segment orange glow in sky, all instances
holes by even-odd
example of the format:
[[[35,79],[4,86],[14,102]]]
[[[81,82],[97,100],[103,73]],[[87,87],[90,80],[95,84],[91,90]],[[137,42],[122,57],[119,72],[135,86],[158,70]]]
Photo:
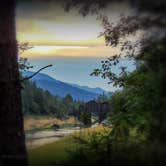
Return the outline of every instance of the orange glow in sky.
[[[108,57],[111,55],[113,55],[119,52],[119,50],[118,48],[110,49],[110,47],[102,46],[93,47],[83,46],[34,46],[34,47],[24,52],[25,53],[21,55],[24,57],[45,57],[47,56],[52,57],[56,56],[67,57]]]

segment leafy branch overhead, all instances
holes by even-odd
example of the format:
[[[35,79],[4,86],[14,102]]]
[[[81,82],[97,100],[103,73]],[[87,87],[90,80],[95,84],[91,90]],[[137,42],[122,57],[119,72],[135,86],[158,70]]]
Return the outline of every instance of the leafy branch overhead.
[[[109,21],[108,17],[100,15],[98,18],[102,22],[103,32],[100,33],[99,37],[103,36],[105,39],[106,46],[115,47],[119,48],[119,53],[114,55],[110,55],[110,57],[105,60],[101,62],[101,67],[100,69],[96,69],[90,74],[96,76],[100,76],[105,79],[105,78],[109,78],[109,83],[115,83],[112,85],[117,86],[124,86],[125,84],[124,82],[126,77],[129,73],[125,72],[126,67],[121,67],[122,70],[120,74],[115,74],[112,70],[112,66],[116,66],[119,62],[121,58],[126,57],[133,60],[137,61],[141,60],[142,54],[145,48],[149,45],[150,41],[162,40],[162,38],[164,38],[166,31],[162,29],[166,22],[165,21],[161,16],[151,17],[149,17],[151,16],[147,14],[143,16],[134,15],[136,16],[121,16],[118,22],[117,23],[113,23]],[[136,38],[135,36],[138,34],[140,35]],[[132,39],[135,37],[135,41]]]
[[[164,37],[166,32],[165,28],[166,24],[165,15],[166,7],[166,1],[164,0],[153,1],[145,0],[131,0],[133,1],[121,0],[117,1],[113,0],[68,0],[66,6],[66,10],[69,11],[74,8],[78,9],[79,13],[85,16],[89,14],[97,14],[99,15],[98,19],[100,19],[102,24],[103,30],[99,35],[99,37],[102,36],[105,38],[105,42],[107,46],[115,47],[119,47],[121,51],[118,55],[110,55],[110,58],[109,58],[101,64],[101,69],[95,69],[91,75],[100,76],[103,78],[107,78],[110,80],[109,83],[114,82],[116,86],[120,80],[120,86],[124,86],[122,82],[124,80],[121,76],[117,75],[111,71],[111,66],[118,64],[119,60],[122,56],[126,56],[135,60],[141,59],[142,54],[141,53],[144,49],[148,45],[149,41],[155,41],[158,37],[158,41],[159,40]],[[106,16],[100,15],[100,10],[107,7],[114,2],[125,2],[130,4],[133,9],[135,9],[135,14],[128,16],[121,16],[120,20],[116,23],[112,23]],[[136,41],[132,41],[130,37],[134,36],[141,31],[142,33]],[[127,75],[125,71],[123,66],[121,74]]]
[[[132,4],[132,8],[134,8],[139,12],[147,12],[151,13],[160,14],[164,15],[166,12],[165,7],[166,9],[166,1],[164,0],[150,1],[152,0],[131,0],[133,1],[125,0],[65,0],[63,1],[67,2],[65,6],[66,10],[68,11],[74,8],[75,7],[79,9],[79,13],[80,13],[84,16],[88,15],[90,13],[98,13],[100,9],[106,8],[106,7],[112,3],[117,2],[115,3],[123,2],[130,3],[131,6]]]

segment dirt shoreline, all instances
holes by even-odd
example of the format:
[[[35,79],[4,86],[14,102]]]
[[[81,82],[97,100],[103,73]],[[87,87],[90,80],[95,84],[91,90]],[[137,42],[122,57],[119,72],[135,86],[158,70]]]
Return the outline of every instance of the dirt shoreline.
[[[46,130],[31,132],[26,132],[26,142],[27,148],[31,149],[34,148],[40,147],[40,146],[54,142],[62,138],[75,132],[81,130],[78,128],[74,128],[70,129],[66,128],[67,129],[51,130]]]

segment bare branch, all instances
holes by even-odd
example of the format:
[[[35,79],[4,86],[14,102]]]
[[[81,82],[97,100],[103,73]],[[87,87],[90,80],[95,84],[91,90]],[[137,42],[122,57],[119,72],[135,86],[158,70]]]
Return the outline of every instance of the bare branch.
[[[23,78],[21,81],[23,81],[28,80],[32,78],[36,75],[41,71],[49,67],[50,67],[54,66],[51,64],[43,67],[33,74],[31,76]]]

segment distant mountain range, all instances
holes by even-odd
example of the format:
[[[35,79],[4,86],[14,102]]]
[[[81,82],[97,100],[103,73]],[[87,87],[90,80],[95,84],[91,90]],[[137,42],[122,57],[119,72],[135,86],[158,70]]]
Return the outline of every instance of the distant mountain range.
[[[72,84],[70,83],[71,86],[79,88],[93,93],[102,94],[108,94],[108,92],[103,89],[98,87],[94,88],[93,88],[86,86],[81,86],[76,84]]]
[[[36,83],[37,87],[39,87],[45,90],[48,90],[51,94],[61,96],[59,97],[63,97],[69,94],[73,97],[74,100],[85,101],[85,102],[91,100],[98,98],[98,97],[104,93],[104,94],[108,94],[108,92],[98,87],[94,88],[93,88],[86,86],[81,86],[76,84],[68,83],[57,80],[53,78],[48,75],[41,73],[40,73],[36,75],[30,80],[33,81]],[[23,71],[22,74],[25,77],[27,77],[33,74],[34,74],[34,72],[28,71]]]

